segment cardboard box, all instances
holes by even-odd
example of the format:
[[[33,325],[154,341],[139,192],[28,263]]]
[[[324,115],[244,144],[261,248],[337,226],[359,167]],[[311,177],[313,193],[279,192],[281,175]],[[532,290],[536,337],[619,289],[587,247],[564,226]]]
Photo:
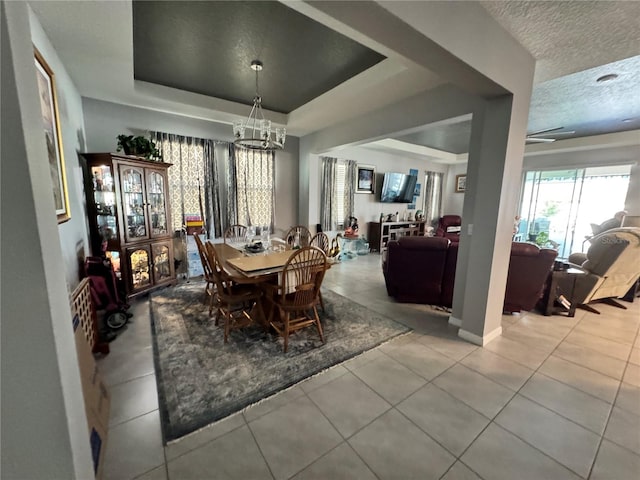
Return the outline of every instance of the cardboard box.
[[[85,333],[81,327],[79,314],[77,312],[73,319],[73,327],[85,406],[85,413],[87,418],[89,433],[88,438],[90,443],[95,474],[97,479],[101,480],[106,449],[110,408],[110,394],[100,374]]]

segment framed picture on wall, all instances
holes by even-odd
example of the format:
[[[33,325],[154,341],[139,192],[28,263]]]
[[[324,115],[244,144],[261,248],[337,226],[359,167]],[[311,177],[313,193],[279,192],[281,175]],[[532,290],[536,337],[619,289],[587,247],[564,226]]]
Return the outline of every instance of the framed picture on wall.
[[[49,167],[52,180],[54,201],[58,223],[62,223],[70,220],[70,215],[65,166],[63,155],[60,124],[53,72],[39,52],[34,49],[39,95]]]
[[[455,184],[455,192],[458,193],[464,193],[466,189],[466,177],[465,173],[460,175],[456,175]]]
[[[375,167],[368,165],[357,165],[356,188],[355,193],[375,194]]]

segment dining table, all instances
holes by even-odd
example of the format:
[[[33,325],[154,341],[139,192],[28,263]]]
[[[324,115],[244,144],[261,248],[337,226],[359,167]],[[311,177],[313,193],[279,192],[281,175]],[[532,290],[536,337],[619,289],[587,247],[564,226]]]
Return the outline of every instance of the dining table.
[[[216,256],[221,266],[234,283],[241,284],[257,284],[264,285],[265,294],[269,289],[265,284],[279,285],[279,274],[284,270],[284,266],[296,250],[289,248],[282,250],[268,249],[262,252],[255,252],[247,251],[244,244],[213,243]],[[263,300],[262,305],[266,316],[269,306]],[[267,318],[258,318],[258,322],[267,325]],[[332,264],[327,262],[327,270]]]
[[[279,251],[268,250],[261,252],[249,252],[244,249],[244,245],[237,244],[233,246],[227,243],[218,243],[213,244],[216,255],[221,265],[227,274],[237,283],[261,283],[267,281],[271,281],[278,273],[282,272],[284,266],[294,251],[290,249]]]

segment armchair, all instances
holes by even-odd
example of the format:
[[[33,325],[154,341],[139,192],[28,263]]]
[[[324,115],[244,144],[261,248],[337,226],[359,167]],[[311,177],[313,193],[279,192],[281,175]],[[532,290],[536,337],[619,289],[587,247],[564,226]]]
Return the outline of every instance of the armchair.
[[[459,242],[460,233],[461,227],[461,217],[458,215],[443,215],[439,220],[438,227],[436,231],[435,236],[439,237],[443,237],[448,239],[452,242]]]
[[[573,301],[595,314],[600,312],[585,304],[596,301],[602,301],[623,308],[627,308],[613,299],[624,296],[640,277],[640,227],[621,227],[604,232],[592,238],[590,246],[586,254],[572,254],[569,258],[570,263],[576,264],[587,273],[576,280]]]

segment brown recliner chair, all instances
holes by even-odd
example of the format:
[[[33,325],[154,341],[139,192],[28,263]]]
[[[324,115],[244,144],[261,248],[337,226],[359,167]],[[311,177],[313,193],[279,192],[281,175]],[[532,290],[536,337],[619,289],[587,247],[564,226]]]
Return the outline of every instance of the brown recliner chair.
[[[460,233],[461,229],[461,217],[458,215],[443,215],[439,220],[438,228],[436,230],[435,236],[439,237],[443,237],[448,239],[453,242],[459,242]]]
[[[536,245],[528,243],[512,242],[510,259],[503,311],[512,313],[532,310],[540,297],[542,296],[545,283],[550,272],[557,254],[557,250],[540,248]]]
[[[569,262],[581,268],[586,274],[577,276],[572,300],[582,307],[594,313],[600,313],[586,304],[597,301],[605,302],[623,308],[627,308],[614,300],[625,295],[640,277],[640,227],[621,227],[604,232],[590,239],[591,245],[586,254],[579,253],[573,254],[569,257]]]
[[[383,267],[383,271],[388,294],[400,302],[419,303],[440,305],[441,301],[442,281],[450,242],[446,239],[437,237],[407,236],[389,242]]]

